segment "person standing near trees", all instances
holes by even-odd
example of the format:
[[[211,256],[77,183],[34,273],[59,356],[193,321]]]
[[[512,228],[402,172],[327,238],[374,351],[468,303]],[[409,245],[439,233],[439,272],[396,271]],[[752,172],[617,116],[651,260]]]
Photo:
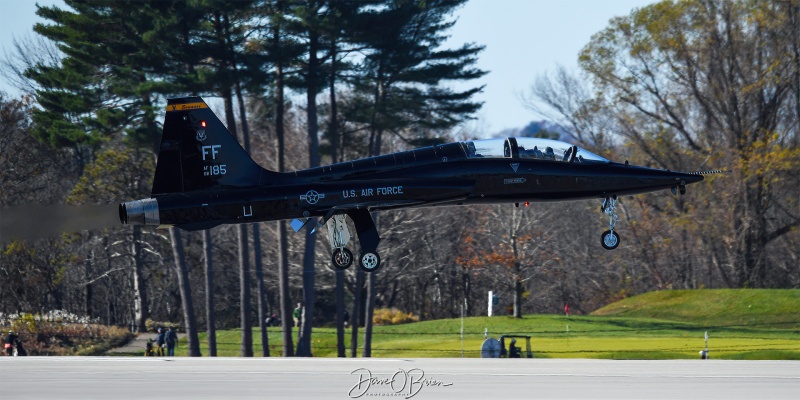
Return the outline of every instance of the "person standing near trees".
[[[5,339],[5,351],[7,356],[12,356],[13,354],[14,349],[17,345],[18,340],[19,340],[17,335],[11,330],[8,333],[7,337]]]
[[[156,337],[156,356],[163,356],[164,354],[163,348],[165,343],[165,334],[163,330],[163,328],[159,327],[158,329],[158,333]]]
[[[174,357],[174,349],[177,343],[178,338],[176,333],[172,327],[170,327],[166,334],[165,341],[167,348],[167,357]]]
[[[299,328],[300,324],[300,320],[302,316],[303,311],[301,303],[297,303],[297,307],[295,309],[293,313],[294,326]]]

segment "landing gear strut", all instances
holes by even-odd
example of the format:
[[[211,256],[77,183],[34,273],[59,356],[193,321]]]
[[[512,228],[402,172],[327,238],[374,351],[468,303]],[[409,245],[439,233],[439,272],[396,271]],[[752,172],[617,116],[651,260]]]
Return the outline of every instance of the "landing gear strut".
[[[334,215],[332,210],[323,220],[328,230],[328,237],[332,252],[331,260],[334,267],[339,270],[345,270],[353,264],[354,259],[353,254],[346,246],[351,237],[346,222],[346,217],[350,216],[354,223],[359,239],[362,252],[359,265],[362,270],[368,272],[373,272],[380,268],[381,260],[376,250],[380,240],[373,220],[368,210],[364,209],[347,210],[347,214],[338,214]]]
[[[328,231],[329,242],[332,250],[332,255],[331,259],[334,267],[339,270],[344,270],[350,267],[353,262],[353,255],[351,251],[344,246],[350,241],[350,234],[346,222],[346,215],[333,215],[326,224]]]
[[[618,247],[620,243],[620,237],[614,230],[616,224],[619,218],[615,211],[617,196],[613,195],[609,197],[606,197],[601,208],[602,211],[609,216],[609,225],[610,229],[604,232],[601,236],[601,243],[603,247],[608,250],[612,250]]]
[[[381,259],[377,253],[377,249],[380,239],[373,219],[368,209],[352,209],[347,211],[347,215],[352,219],[358,236],[362,253],[360,259],[360,267],[363,271],[371,273],[377,271],[381,266]]]

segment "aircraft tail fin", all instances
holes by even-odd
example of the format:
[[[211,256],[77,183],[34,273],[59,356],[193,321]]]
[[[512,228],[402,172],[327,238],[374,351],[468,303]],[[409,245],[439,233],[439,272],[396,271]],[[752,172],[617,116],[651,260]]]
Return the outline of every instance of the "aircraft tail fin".
[[[160,194],[184,192],[219,187],[250,187],[269,182],[276,173],[262,168],[252,159],[208,106],[201,97],[188,97],[168,100],[152,192],[153,197]]]

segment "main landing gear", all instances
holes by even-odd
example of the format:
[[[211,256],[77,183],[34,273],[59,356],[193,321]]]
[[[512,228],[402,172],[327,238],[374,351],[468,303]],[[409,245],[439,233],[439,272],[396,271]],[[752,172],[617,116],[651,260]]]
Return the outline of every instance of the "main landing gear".
[[[381,264],[381,259],[375,250],[380,240],[375,226],[370,214],[367,210],[354,210],[347,213],[353,220],[358,234],[361,247],[363,252],[361,256],[359,265],[362,270],[366,272],[373,272],[380,268]],[[344,270],[348,268],[352,265],[354,259],[353,254],[346,246],[350,239],[350,233],[346,223],[346,215],[342,214],[330,216],[326,224],[328,232],[329,241],[332,251],[332,255],[331,260],[334,267],[339,270]]]
[[[334,267],[339,270],[344,270],[350,267],[353,262],[353,255],[351,251],[345,247],[350,239],[350,235],[349,230],[346,224],[346,215],[333,215],[326,223],[329,241],[332,251],[332,263]]]
[[[361,257],[360,261],[360,265],[361,269],[367,272],[372,272],[378,269],[380,266],[381,261],[379,255],[375,252],[365,252]]]
[[[348,268],[352,265],[353,261],[353,254],[348,248],[343,247],[334,249],[332,255],[332,263],[335,268],[340,270],[344,270]]]
[[[617,196],[613,194],[612,196],[606,197],[601,208],[602,211],[609,216],[609,223],[610,229],[604,232],[601,236],[601,243],[604,248],[608,250],[616,249],[620,243],[620,237],[614,230],[616,224],[619,218],[615,211]]]

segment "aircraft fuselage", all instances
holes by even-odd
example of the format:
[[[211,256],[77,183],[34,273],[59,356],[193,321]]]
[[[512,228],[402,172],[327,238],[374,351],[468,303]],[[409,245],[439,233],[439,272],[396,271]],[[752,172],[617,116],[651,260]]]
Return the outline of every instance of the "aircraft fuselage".
[[[503,158],[468,159],[460,142],[340,163],[322,167],[273,175],[269,184],[246,188],[221,188],[156,196],[161,224],[178,226],[188,229],[204,229],[221,224],[240,223],[323,216],[333,209],[365,208],[376,210],[410,207],[573,200],[642,193],[671,188],[702,180],[702,176],[614,163],[580,162],[572,163],[556,161]]]
[[[354,258],[351,251],[345,247],[350,238],[346,217],[353,221],[362,251],[361,268],[372,272],[381,265],[377,250],[380,238],[370,212],[397,208],[573,200],[591,198],[604,198],[602,209],[609,217],[609,230],[602,234],[602,244],[607,250],[619,246],[619,235],[613,230],[618,217],[614,212],[617,196],[670,189],[684,193],[686,184],[703,180],[701,173],[683,173],[615,163],[568,143],[549,139],[519,138],[488,139],[449,143],[292,172],[279,173],[262,168],[250,157],[200,97],[168,100],[157,164],[150,198],[120,203],[119,220],[124,224],[172,226],[188,230],[208,229],[216,225],[290,219],[295,230],[311,225],[313,231],[327,224],[334,268],[349,268]]]

